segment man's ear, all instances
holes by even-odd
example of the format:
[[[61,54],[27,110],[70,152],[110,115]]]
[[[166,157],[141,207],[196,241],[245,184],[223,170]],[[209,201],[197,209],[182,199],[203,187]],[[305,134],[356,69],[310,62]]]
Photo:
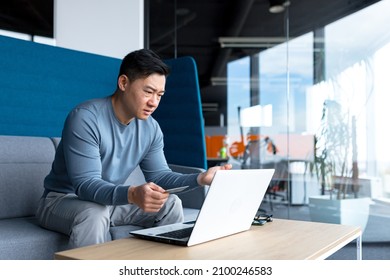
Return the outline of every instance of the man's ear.
[[[121,91],[125,91],[126,86],[128,82],[128,79],[126,75],[120,75],[118,78],[118,87]]]

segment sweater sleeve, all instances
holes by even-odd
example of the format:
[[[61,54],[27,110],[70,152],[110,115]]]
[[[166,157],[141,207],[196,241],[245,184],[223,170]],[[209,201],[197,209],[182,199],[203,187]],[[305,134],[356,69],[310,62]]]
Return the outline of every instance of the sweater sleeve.
[[[198,174],[184,174],[173,172],[169,167],[166,160],[163,150],[164,143],[163,142],[163,134],[159,126],[157,125],[155,136],[154,140],[149,150],[141,162],[140,166],[148,182],[153,182],[159,185],[165,189],[168,189],[183,186],[187,186],[194,187],[198,186],[197,179]]]
[[[102,166],[99,149],[100,134],[97,128],[96,118],[93,113],[85,109],[77,109],[70,113],[65,123],[62,140],[63,142],[64,155],[68,176],[72,184],[75,188],[75,192],[80,199],[97,202],[106,205],[119,205],[128,203],[127,196],[128,186],[116,185],[102,179]]]

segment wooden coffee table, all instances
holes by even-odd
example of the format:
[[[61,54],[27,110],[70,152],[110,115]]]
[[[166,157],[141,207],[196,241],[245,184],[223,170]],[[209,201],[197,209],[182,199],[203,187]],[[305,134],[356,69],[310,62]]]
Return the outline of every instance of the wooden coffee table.
[[[116,240],[102,244],[94,245],[55,253],[55,259],[62,260],[66,259],[109,260],[151,260],[155,259],[164,260],[180,259],[185,260],[205,260],[209,259],[220,260],[291,260],[324,259],[352,241],[356,239],[357,259],[361,259],[361,231],[359,227],[353,226],[320,223],[290,220],[277,219],[262,226],[252,226],[250,230],[230,236],[212,241],[190,247],[185,247],[143,240],[132,237]]]

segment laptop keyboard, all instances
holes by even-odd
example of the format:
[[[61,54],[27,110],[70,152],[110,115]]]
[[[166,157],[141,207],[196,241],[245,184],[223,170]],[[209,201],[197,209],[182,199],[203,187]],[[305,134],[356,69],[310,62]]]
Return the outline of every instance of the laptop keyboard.
[[[164,233],[158,234],[157,236],[173,238],[180,239],[184,238],[189,237],[193,229],[193,227],[189,227],[187,228],[181,229]]]

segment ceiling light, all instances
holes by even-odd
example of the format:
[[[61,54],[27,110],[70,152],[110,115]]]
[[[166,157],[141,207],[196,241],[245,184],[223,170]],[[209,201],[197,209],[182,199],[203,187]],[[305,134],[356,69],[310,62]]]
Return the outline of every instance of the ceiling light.
[[[269,11],[272,13],[280,13],[284,11],[286,7],[290,5],[290,1],[286,0],[269,0],[270,4]]]
[[[285,42],[287,38],[283,37],[219,37],[218,41],[219,41],[221,48],[270,48],[274,46]]]

